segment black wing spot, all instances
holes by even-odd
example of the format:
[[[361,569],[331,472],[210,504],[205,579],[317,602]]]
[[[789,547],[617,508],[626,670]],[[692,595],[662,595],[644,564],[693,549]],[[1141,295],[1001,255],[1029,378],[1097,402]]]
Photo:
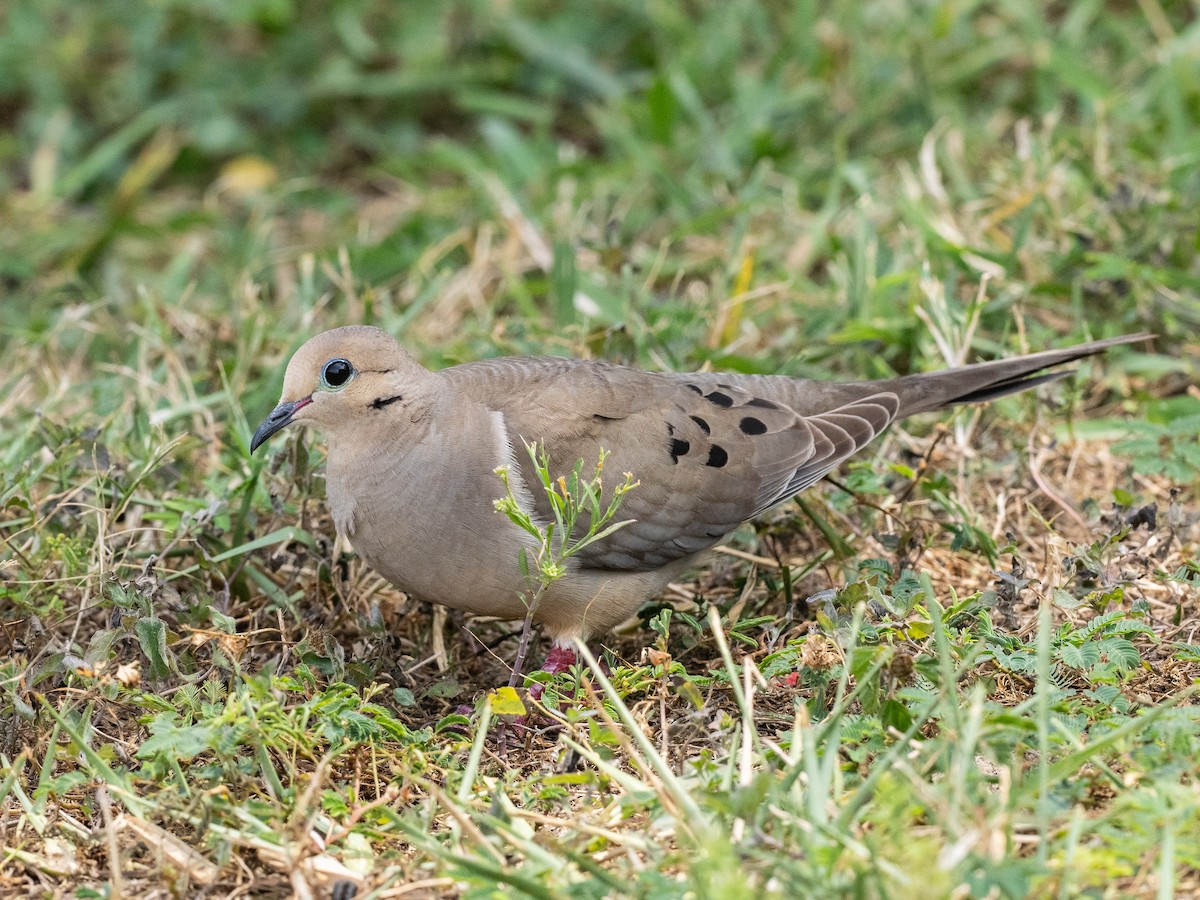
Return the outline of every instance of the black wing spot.
[[[686,386],[688,389],[693,391],[699,395],[703,395],[703,391],[697,384],[688,383]]]
[[[728,408],[732,406],[733,402],[732,397],[719,391],[714,391],[705,395],[705,399],[722,408]]]
[[[725,466],[729,459],[728,454],[721,446],[715,444],[711,447],[707,463],[708,466],[719,468]]]
[[[689,417],[704,433],[706,435],[712,434],[709,424],[702,418],[694,415]]]
[[[745,404],[749,406],[768,409],[777,409],[781,408],[778,404],[770,400],[759,398],[753,398]]]
[[[370,407],[376,410],[380,410],[389,405],[403,400],[402,395],[394,395],[394,396],[386,398],[381,397],[374,400],[370,405]]]
[[[670,448],[669,452],[671,456],[673,464],[677,464],[679,456],[686,455],[690,449],[690,442],[679,439],[673,439]]]
[[[739,423],[739,427],[742,432],[747,435],[759,435],[767,432],[767,427],[765,423],[758,419],[753,417],[743,417]]]

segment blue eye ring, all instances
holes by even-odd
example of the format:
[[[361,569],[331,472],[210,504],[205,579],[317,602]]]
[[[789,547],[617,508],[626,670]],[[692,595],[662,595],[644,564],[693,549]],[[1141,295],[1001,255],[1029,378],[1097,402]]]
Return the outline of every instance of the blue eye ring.
[[[330,390],[339,390],[345,386],[357,372],[352,364],[344,358],[335,358],[326,362],[322,368],[320,377],[322,386]]]

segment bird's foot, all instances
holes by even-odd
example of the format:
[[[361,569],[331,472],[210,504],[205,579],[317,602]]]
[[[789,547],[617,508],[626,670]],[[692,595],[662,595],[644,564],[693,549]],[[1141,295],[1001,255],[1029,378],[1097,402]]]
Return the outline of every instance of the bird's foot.
[[[567,671],[579,661],[573,647],[555,642],[552,646],[542,667],[542,671],[555,675]],[[535,701],[540,701],[545,689],[545,684],[536,681],[529,689],[529,697]]]
[[[541,670],[556,675],[567,671],[579,661],[573,648],[556,642],[552,645]],[[514,717],[506,723],[501,724],[498,734],[500,756],[504,759],[507,754],[509,729],[513,729],[514,735],[534,731],[532,721],[537,715],[536,710],[530,708],[524,714]],[[528,698],[536,703],[541,701],[546,685],[541,682],[534,682],[528,690]]]
[[[553,674],[557,674],[568,670],[578,662],[578,656],[572,647],[564,644],[554,643],[551,648],[542,667],[543,670]]]

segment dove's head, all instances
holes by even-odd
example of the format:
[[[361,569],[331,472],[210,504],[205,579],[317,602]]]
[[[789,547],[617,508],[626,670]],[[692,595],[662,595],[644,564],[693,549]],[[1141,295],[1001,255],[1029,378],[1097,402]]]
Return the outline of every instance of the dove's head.
[[[280,402],[254,433],[250,445],[251,453],[278,431],[293,423],[313,425],[331,437],[352,437],[370,418],[386,408],[406,403],[430,374],[381,329],[363,326],[347,326],[328,331],[313,337],[297,350],[288,364]]]

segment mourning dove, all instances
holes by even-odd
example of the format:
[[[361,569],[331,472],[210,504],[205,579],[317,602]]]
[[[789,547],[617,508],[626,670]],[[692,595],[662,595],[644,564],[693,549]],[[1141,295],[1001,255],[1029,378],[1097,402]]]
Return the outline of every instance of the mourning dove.
[[[550,509],[523,445],[541,441],[552,463],[568,472],[577,459],[594,466],[602,449],[609,452],[605,471],[632,474],[640,485],[625,495],[618,518],[633,520],[568,560],[568,573],[545,592],[533,618],[554,639],[560,663],[572,639],[584,639],[620,623],[744,522],[815,483],[900,418],[954,404],[986,401],[1067,375],[1046,370],[1147,336],[1122,337],[1005,360],[878,381],[837,383],[768,375],[651,373],[603,362],[544,357],[497,358],[430,372],[380,329],[349,325],[314,336],[295,353],[287,367],[281,401],[252,436],[251,452],[288,424],[311,425],[322,431],[328,443],[327,498],[334,523],[360,556],[399,589],[424,600],[489,616],[524,619],[528,586],[519,565],[520,550],[532,550],[532,539],[493,506],[504,490],[495,470],[507,465],[514,496],[536,522],[550,521]]]

